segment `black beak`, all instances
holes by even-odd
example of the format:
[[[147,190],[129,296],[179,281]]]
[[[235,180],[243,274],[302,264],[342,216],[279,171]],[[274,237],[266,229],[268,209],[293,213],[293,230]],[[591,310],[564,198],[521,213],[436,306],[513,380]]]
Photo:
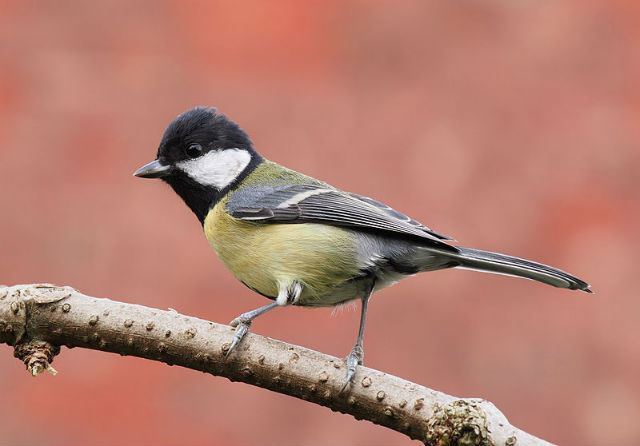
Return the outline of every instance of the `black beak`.
[[[166,176],[170,174],[173,166],[167,165],[162,165],[158,160],[154,160],[135,171],[133,175],[137,177],[146,178],[161,178]]]

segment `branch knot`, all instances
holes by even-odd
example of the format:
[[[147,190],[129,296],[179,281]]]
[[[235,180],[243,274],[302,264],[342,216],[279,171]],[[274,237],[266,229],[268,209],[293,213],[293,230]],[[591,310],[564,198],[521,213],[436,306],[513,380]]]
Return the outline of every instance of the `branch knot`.
[[[438,405],[435,409],[434,415],[428,419],[427,427],[426,444],[442,446],[454,445],[493,446],[493,443],[490,438],[486,414],[473,400],[465,400],[457,399],[443,406]]]
[[[34,340],[20,342],[14,346],[14,356],[24,362],[28,371],[35,377],[45,370],[54,375],[58,372],[50,365],[55,356],[60,352],[60,347],[56,346],[44,341]]]

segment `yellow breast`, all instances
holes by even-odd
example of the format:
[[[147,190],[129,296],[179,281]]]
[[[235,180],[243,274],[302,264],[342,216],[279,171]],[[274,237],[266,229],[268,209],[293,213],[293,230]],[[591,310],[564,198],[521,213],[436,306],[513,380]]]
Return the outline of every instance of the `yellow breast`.
[[[240,281],[264,295],[276,298],[281,284],[288,284],[295,280],[301,282],[303,289],[299,304],[320,304],[320,301],[335,292],[336,288],[358,275],[355,242],[347,230],[337,227],[313,223],[297,224],[275,224],[253,223],[239,220],[229,216],[225,210],[227,200],[225,197],[209,213],[204,222],[205,236],[222,261]]]

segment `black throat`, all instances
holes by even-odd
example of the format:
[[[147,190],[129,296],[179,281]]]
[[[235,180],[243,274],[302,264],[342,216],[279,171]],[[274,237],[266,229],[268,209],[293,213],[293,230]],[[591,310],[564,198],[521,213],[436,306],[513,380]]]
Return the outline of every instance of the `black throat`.
[[[181,171],[177,171],[173,174],[166,177],[162,178],[165,182],[169,184],[196,216],[203,226],[208,212],[230,191],[236,188],[257,166],[261,164],[265,160],[252,148],[248,149],[251,156],[251,160],[245,169],[228,185],[222,189],[218,189],[212,186],[206,186],[199,183],[194,180],[185,173]]]

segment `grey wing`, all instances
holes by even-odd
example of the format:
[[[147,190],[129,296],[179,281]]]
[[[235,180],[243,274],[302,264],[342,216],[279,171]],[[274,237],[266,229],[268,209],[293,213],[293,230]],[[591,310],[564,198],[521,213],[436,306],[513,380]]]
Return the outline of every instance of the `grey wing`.
[[[427,227],[421,223],[405,215],[382,203],[370,198],[360,195],[348,193],[350,195],[356,198],[372,205],[381,209],[389,215],[398,219],[403,220],[412,225],[442,240],[455,240],[448,236],[435,231]]]
[[[438,233],[383,204],[369,198],[344,192],[320,185],[297,185],[293,186],[256,186],[243,188],[233,193],[227,204],[227,210],[232,217],[248,221],[268,223],[317,223],[356,228],[377,232],[383,232],[418,238],[442,249],[457,252],[456,248],[443,241],[451,239]]]

